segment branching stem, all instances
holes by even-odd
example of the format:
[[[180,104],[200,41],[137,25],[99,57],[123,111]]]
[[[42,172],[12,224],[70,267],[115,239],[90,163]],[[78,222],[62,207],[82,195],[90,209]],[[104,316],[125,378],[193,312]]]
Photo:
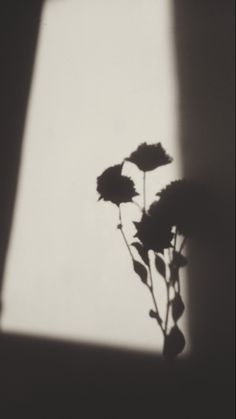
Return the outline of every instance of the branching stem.
[[[170,285],[167,281],[166,279],[167,300],[166,315],[165,322],[165,327],[164,325],[165,333],[167,336],[168,328],[169,315],[170,305]]]
[[[134,260],[134,257],[131,250],[127,239],[123,229],[123,223],[122,216],[121,207],[119,204],[119,223],[118,228],[120,231],[123,238],[125,244],[131,257],[132,261]]]
[[[143,211],[145,214],[146,210],[146,173],[144,170],[143,175]]]
[[[165,329],[164,329],[162,320],[160,315],[159,312],[155,296],[154,292],[154,288],[153,281],[152,272],[151,268],[150,259],[149,260],[148,266],[150,281],[150,286],[148,283],[147,286],[148,288],[152,297],[152,298],[156,313],[157,316],[156,319],[159,325],[164,336],[165,338]]]
[[[160,316],[155,296],[153,286],[153,281],[151,268],[150,263],[150,259],[149,262],[148,267],[150,282],[150,284],[146,283],[147,288],[148,288],[152,298],[156,314],[156,319],[159,326],[165,338],[165,329],[164,329],[162,320]],[[133,262],[135,260],[131,250],[127,239],[123,229],[123,221],[122,217],[121,206],[119,206],[119,223],[118,228],[121,232],[122,237],[130,255]]]

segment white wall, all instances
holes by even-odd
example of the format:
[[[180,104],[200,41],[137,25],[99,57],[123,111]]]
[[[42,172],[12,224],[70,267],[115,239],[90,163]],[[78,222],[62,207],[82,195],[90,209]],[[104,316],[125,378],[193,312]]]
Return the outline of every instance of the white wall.
[[[153,198],[154,193],[169,180],[181,177],[181,167],[177,138],[177,96],[175,78],[174,53],[172,48],[171,5],[169,0],[52,0],[47,2],[44,10],[25,134],[19,187],[13,229],[5,276],[3,326],[4,330],[47,335],[97,343],[102,343],[147,350],[161,350],[162,336],[156,325],[147,315],[151,305],[150,296],[133,272],[128,254],[116,229],[116,208],[110,204],[97,203],[96,178],[106,167],[118,163],[143,141],[160,142],[175,159],[175,164],[162,168],[155,174],[149,175],[149,200]],[[126,220],[137,216],[137,210],[128,205],[126,211]],[[165,304],[165,291],[158,279],[160,304]],[[140,180],[137,170],[127,166],[127,171],[132,170],[138,184]]]

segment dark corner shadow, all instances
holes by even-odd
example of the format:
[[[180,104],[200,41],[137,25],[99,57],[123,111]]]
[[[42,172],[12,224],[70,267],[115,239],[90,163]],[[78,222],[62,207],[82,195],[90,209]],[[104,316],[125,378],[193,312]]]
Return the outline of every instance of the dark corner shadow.
[[[218,390],[217,379],[225,380],[225,371],[219,367],[217,373],[208,365],[199,360],[191,358],[184,358],[172,361],[163,361],[163,356],[128,350],[124,350],[98,345],[75,343],[51,339],[12,334],[8,333],[0,336],[0,366],[1,370],[0,387],[1,408],[7,418],[15,412],[22,417],[40,418],[45,417],[61,417],[70,418],[74,417],[93,418],[143,418],[157,414],[164,418],[175,417],[188,418],[211,417],[218,418],[217,414],[227,414],[229,405],[228,401],[229,395],[225,395],[223,399]],[[204,405],[204,412],[209,416],[202,416],[202,409]],[[209,386],[215,383],[209,393]],[[202,403],[195,403],[198,399]]]
[[[174,31],[179,89],[180,131],[179,135],[183,161],[184,177],[200,182],[207,188],[212,199],[214,223],[209,215],[208,223],[213,223],[204,240],[189,245],[189,258],[191,265],[189,273],[190,313],[190,328],[192,345],[195,353],[214,361],[217,369],[218,363],[233,365],[234,351],[234,163],[234,91],[234,1],[208,0],[203,1],[181,0],[177,2],[173,1],[174,17]]]
[[[20,162],[23,134],[32,75],[38,33],[43,0],[7,0],[0,3],[0,47],[1,55],[0,78],[0,112],[1,116],[0,131],[0,142],[1,146],[0,159],[0,299],[2,288],[5,262],[8,246],[15,200]]]

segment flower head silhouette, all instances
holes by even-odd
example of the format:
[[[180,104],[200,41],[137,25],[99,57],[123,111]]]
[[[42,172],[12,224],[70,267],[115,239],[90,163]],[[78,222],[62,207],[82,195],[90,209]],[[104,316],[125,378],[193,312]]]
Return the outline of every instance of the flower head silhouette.
[[[103,172],[97,179],[97,191],[100,195],[99,199],[103,199],[105,201],[109,201],[119,206],[122,202],[123,203],[131,202],[134,196],[137,196],[138,194],[135,189],[135,186],[132,180],[128,177],[121,174],[122,168],[122,164],[110,167]]]
[[[136,164],[138,168],[144,172],[153,170],[161,166],[168,164],[172,162],[172,158],[168,155],[162,146],[161,143],[153,144],[142,143],[126,160]]]
[[[147,213],[144,213],[140,222],[134,222],[137,232],[135,236],[140,240],[146,250],[153,250],[157,252],[163,253],[164,249],[171,247],[171,241],[173,237],[172,231],[172,226],[166,218],[163,212],[161,206],[159,206],[157,201],[157,205],[150,207],[151,211]]]
[[[182,180],[172,182],[157,194],[159,198],[154,201],[147,211],[146,188],[147,172],[172,162],[172,158],[168,155],[160,143],[149,145],[143,142],[129,157],[124,159],[122,164],[110,167],[103,172],[97,179],[97,191],[100,195],[99,199],[112,202],[118,206],[118,223],[117,228],[121,235],[130,256],[134,272],[142,283],[149,291],[153,305],[149,312],[149,316],[156,321],[163,335],[163,355],[169,359],[176,358],[185,348],[185,338],[178,323],[185,311],[185,305],[181,295],[180,270],[187,265],[187,259],[183,253],[187,237],[196,233],[200,225],[204,230],[206,215],[207,200],[199,185]],[[139,222],[133,222],[136,228],[135,241],[130,243],[124,224],[122,203],[133,201],[133,197],[137,195],[134,182],[131,178],[122,175],[122,168],[126,161],[134,163],[143,173],[143,189],[141,195],[142,205],[134,201],[141,211],[141,218]],[[158,299],[155,292],[156,286],[153,274],[154,272],[163,278],[166,289],[166,307],[164,312],[160,312]],[[165,248],[169,251],[164,252]]]
[[[155,211],[155,206],[158,206],[165,215],[166,222],[177,227],[179,234],[190,236],[194,234],[200,226],[202,218],[202,193],[201,188],[189,181],[183,180],[179,180],[171,183],[159,193],[157,194],[160,198],[158,202],[153,204],[149,212]]]

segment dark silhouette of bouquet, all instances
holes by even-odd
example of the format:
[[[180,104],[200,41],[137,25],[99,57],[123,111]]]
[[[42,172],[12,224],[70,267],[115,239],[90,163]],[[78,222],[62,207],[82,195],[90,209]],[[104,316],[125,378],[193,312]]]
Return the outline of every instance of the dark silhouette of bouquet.
[[[163,348],[164,357],[174,358],[184,350],[185,344],[185,338],[178,323],[184,312],[185,307],[181,292],[180,270],[187,265],[187,260],[183,252],[187,238],[194,235],[199,226],[200,214],[196,219],[196,208],[199,202],[200,191],[196,186],[185,180],[174,181],[156,194],[156,200],[147,209],[146,200],[146,174],[172,162],[172,158],[168,155],[160,143],[154,144],[143,143],[128,157],[124,159],[122,163],[106,169],[97,179],[97,191],[100,195],[99,199],[112,202],[118,207],[119,222],[117,227],[121,234],[126,245],[132,261],[133,269],[149,292],[152,300],[153,307],[149,312],[149,316],[156,321],[162,332],[164,341]],[[142,199],[143,203],[140,214],[140,222],[134,222],[136,230],[133,243],[129,243],[125,233],[122,216],[122,205],[132,201],[138,195],[133,180],[129,177],[122,174],[123,168],[127,161],[132,162],[143,172],[143,186]],[[154,280],[154,272],[162,277],[166,290],[166,305],[164,315],[159,312]]]

